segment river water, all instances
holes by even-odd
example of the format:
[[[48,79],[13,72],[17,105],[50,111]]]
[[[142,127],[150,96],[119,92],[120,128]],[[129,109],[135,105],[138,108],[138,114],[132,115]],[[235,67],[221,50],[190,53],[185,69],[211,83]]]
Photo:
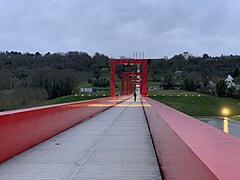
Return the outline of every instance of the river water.
[[[222,130],[226,133],[228,133],[240,138],[240,122],[235,121],[227,118],[219,117],[197,117],[197,119],[210,125],[217,128]]]

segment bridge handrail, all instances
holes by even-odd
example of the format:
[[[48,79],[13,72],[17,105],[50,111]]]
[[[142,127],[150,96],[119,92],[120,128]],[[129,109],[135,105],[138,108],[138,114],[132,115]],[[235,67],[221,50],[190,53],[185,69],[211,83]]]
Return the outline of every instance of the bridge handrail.
[[[151,106],[144,106],[154,144],[157,154],[159,162],[163,175],[167,179],[230,179],[240,179],[240,172],[239,168],[240,158],[240,138],[235,137],[211,126],[161,103],[150,98],[147,97],[143,99]]]
[[[117,97],[109,97],[90,100],[76,102],[72,103],[68,103],[31,108],[19,110],[9,111],[4,112],[0,113],[0,163],[36,145],[73,126],[85,120],[90,117],[95,115],[123,101],[130,96],[119,96]]]

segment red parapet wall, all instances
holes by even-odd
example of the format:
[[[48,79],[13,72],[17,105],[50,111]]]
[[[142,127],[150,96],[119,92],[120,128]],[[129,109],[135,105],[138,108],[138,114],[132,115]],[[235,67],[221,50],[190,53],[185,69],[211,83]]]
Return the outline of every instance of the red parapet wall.
[[[160,167],[162,171],[164,179],[172,180],[201,179],[218,179],[231,180],[240,179],[240,172],[239,168],[240,158],[240,139],[208,125],[174,109],[160,103],[150,98],[147,97],[143,99],[143,103],[147,103],[152,106],[144,106],[145,111],[153,140],[159,161]]]
[[[105,110],[119,103],[128,98],[128,96],[122,96],[118,97],[110,97],[92,100],[82,101],[73,103],[69,103],[57,105],[45,106],[36,108],[32,108],[28,109],[4,112],[0,113],[0,163],[26,150],[43,141],[48,139],[53,136],[71,127],[96,114]]]

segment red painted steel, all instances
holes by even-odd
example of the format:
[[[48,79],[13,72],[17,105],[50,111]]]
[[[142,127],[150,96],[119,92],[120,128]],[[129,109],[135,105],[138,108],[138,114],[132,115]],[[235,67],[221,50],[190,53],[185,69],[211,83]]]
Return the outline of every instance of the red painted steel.
[[[123,72],[120,74],[122,75],[121,86],[121,94],[122,96],[125,95],[125,77]]]
[[[130,78],[126,78],[125,80],[125,76],[132,76],[133,79],[135,75],[136,76],[141,76],[142,73],[140,72],[122,72],[122,78],[121,83],[122,81],[122,85],[121,89],[122,87],[121,93],[122,91],[122,95],[129,94],[128,89],[128,84],[127,79],[128,79]],[[125,81],[126,79],[126,85],[127,83],[126,88],[127,89],[125,94],[125,91]],[[139,82],[141,79],[138,78]],[[140,92],[141,90],[141,85],[140,87]]]
[[[140,72],[122,72],[124,76],[141,76],[143,74]]]
[[[132,94],[132,84],[129,83],[129,90],[128,95]]]
[[[126,78],[126,79],[127,88],[126,95],[133,94],[133,86],[136,86],[136,84],[140,84],[139,80],[140,82],[140,79],[138,78]]]
[[[162,172],[165,179],[173,180],[178,179],[178,180],[193,179],[222,179],[227,180],[240,179],[239,162],[240,164],[240,139],[208,125],[174,109],[160,103],[152,99],[146,97],[145,99],[151,106],[144,106],[157,154]]]
[[[145,97],[146,96],[148,96],[148,65],[147,61],[143,61],[141,65],[142,65],[142,84],[141,82],[142,90],[141,95]]]
[[[115,68],[115,61],[110,60],[110,96],[113,97],[115,96],[115,83],[116,79]]]
[[[113,97],[114,97],[116,93],[115,92],[115,82],[116,78],[115,71],[115,65],[120,64],[129,65],[127,64],[134,65],[138,64],[142,65],[142,76],[141,91],[140,89],[141,95],[146,96],[148,95],[148,66],[147,59],[110,59],[110,96]]]
[[[33,108],[22,110],[11,111],[5,112],[0,113],[0,163],[12,157],[53,136],[71,127],[96,114],[111,107],[129,97],[125,96],[120,97],[113,97],[103,98],[92,100],[83,101],[74,103],[69,103],[58,105],[45,106],[41,107]]]

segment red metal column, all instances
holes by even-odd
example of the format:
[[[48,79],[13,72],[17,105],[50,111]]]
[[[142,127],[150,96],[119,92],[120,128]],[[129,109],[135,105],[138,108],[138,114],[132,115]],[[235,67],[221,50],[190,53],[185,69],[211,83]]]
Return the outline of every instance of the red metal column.
[[[148,94],[148,66],[147,61],[143,61],[142,66],[142,94],[143,96],[147,96]]]
[[[129,93],[129,84],[127,79],[126,84],[126,95],[130,94]]]
[[[124,76],[125,78],[124,73],[123,71],[121,74],[122,75],[121,88],[121,94],[124,95],[125,94],[124,89],[125,91],[124,83],[125,85],[125,80]]]
[[[133,87],[131,82],[130,84],[130,94],[134,93],[133,92]]]
[[[110,60],[110,96],[113,97],[115,96],[115,61],[114,60]]]

